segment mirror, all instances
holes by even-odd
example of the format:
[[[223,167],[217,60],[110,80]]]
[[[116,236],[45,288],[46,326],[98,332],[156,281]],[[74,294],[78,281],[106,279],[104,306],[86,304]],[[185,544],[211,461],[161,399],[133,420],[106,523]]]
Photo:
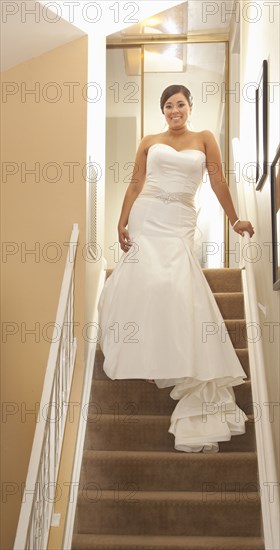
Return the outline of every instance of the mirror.
[[[157,43],[145,43],[146,35],[140,44],[147,22],[141,26],[142,36],[138,36],[137,45],[135,40],[127,43],[129,33],[135,37],[135,26],[125,30],[126,43],[107,47],[107,120],[106,153],[105,228],[105,255],[109,268],[114,268],[122,252],[118,245],[117,225],[125,192],[130,181],[137,148],[143,135],[160,133],[168,129],[159,106],[159,99],[164,88],[171,84],[183,84],[191,90],[194,100],[190,129],[196,131],[207,129],[213,132],[221,148],[224,172],[226,174],[226,114],[225,89],[227,61],[226,45],[224,41],[214,40],[186,43],[179,41],[170,43],[170,37]],[[224,267],[224,254],[217,254],[217,249],[224,250],[225,219],[223,210],[211,188],[207,172],[206,171],[196,196],[196,203],[198,214],[197,225],[198,229],[195,236],[195,251],[202,267]],[[153,17],[158,27],[163,24],[160,18]],[[174,16],[173,27],[177,23]],[[183,4],[177,7],[182,9]],[[168,9],[165,13],[173,11]]]

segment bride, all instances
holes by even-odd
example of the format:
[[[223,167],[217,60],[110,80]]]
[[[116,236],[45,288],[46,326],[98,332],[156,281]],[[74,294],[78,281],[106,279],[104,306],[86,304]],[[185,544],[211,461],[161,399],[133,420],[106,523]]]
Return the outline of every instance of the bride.
[[[136,154],[133,175],[125,195],[118,225],[119,242],[123,253],[111,276],[106,280],[98,303],[99,321],[101,332],[100,345],[105,357],[103,368],[110,379],[140,378],[157,384],[159,388],[174,386],[169,396],[178,401],[172,414],[169,431],[175,436],[175,449],[187,452],[215,452],[219,450],[218,441],[229,440],[232,435],[244,433],[247,416],[236,405],[233,386],[243,383],[246,376],[229,339],[222,337],[224,322],[193,249],[197,215],[194,200],[205,170],[208,170],[211,187],[229,219],[232,229],[241,235],[246,231],[252,236],[254,232],[251,222],[238,219],[223,171],[220,149],[211,131],[192,132],[186,125],[194,104],[191,93],[184,85],[171,85],[164,90],[160,99],[160,107],[168,125],[168,131],[158,134],[145,136],[141,141]]]

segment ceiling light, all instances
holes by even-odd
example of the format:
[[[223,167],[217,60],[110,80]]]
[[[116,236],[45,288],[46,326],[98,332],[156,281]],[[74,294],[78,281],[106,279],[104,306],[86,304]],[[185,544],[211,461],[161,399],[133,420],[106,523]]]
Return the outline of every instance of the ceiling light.
[[[166,29],[167,34],[179,34],[179,30],[177,25],[174,20],[173,22],[170,18],[164,26]]]
[[[154,26],[158,25],[160,22],[159,18],[152,17],[147,19],[143,21],[144,25],[151,26],[151,27]]]

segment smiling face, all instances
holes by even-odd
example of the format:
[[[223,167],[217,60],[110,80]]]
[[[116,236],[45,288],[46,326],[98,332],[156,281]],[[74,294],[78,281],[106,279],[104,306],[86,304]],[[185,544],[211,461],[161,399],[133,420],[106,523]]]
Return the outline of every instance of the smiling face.
[[[176,93],[168,98],[164,105],[163,109],[163,113],[165,117],[167,123],[171,129],[178,129],[184,127],[191,113],[192,109],[183,93]]]

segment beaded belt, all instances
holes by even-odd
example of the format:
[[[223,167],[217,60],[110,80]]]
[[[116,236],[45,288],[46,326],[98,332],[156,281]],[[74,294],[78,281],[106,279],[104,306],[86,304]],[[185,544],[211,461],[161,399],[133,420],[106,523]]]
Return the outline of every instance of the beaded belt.
[[[138,196],[146,196],[161,199],[164,203],[168,204],[172,202],[179,202],[185,206],[195,208],[194,202],[194,198],[191,193],[179,192],[174,192],[170,193],[165,191],[159,187],[151,184],[147,184]]]

